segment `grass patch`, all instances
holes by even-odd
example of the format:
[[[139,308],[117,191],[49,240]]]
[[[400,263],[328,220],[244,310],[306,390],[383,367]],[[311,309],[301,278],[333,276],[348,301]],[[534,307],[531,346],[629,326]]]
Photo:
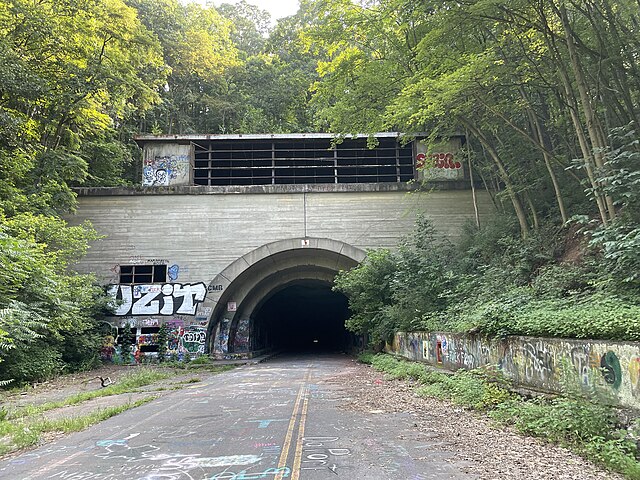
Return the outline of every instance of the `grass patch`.
[[[508,381],[498,371],[485,369],[469,371],[460,370],[451,375],[427,369],[423,364],[398,359],[390,355],[380,354],[370,358],[371,366],[398,379],[411,379],[420,383],[417,390],[418,396],[445,399],[470,409],[487,412],[493,420],[502,425],[511,425],[523,434],[540,438],[566,447],[587,459],[619,473],[632,480],[640,480],[639,452],[635,441],[631,440],[627,431],[619,425],[613,407],[593,400],[576,391],[551,399],[525,399],[511,392]]]
[[[215,365],[209,357],[198,357],[207,360],[195,361],[199,359],[188,362],[168,361],[156,365],[159,368],[163,368],[181,370],[187,370],[194,369],[198,371],[206,371],[216,373],[220,373],[237,368],[237,365]]]
[[[235,369],[238,365],[226,365],[204,364],[200,364],[194,365],[190,364],[186,367],[188,370],[192,369],[198,371],[198,372],[203,371],[214,373],[220,373]]]
[[[41,405],[33,406],[26,406],[7,413],[6,419],[14,419],[36,415],[54,409],[77,404],[90,400],[101,397],[109,396],[132,392],[139,388],[170,377],[176,374],[152,369],[141,369],[123,376],[117,383],[101,389],[72,395],[64,400],[55,402],[48,402]]]
[[[125,411],[136,407],[155,399],[157,397],[147,397],[134,402],[130,402],[123,405],[101,409],[84,416],[64,418],[56,420],[29,420],[23,419],[19,421],[0,421],[0,455],[10,453],[39,443],[42,434],[52,432],[61,432],[68,433],[80,431]]]
[[[178,383],[183,384],[189,384],[198,383],[202,381],[200,378],[194,377]]]
[[[73,395],[62,401],[50,402],[36,406],[27,406],[12,410],[0,407],[0,455],[13,452],[40,443],[43,433],[54,432],[61,432],[68,433],[82,430],[131,408],[141,405],[152,400],[157,397],[152,396],[119,406],[101,409],[84,416],[63,418],[56,420],[42,420],[41,414],[54,409],[79,404],[96,398],[135,392],[140,388],[174,376],[178,373],[169,369],[141,368],[122,376],[116,383],[102,389]],[[171,387],[162,386],[156,390],[180,390],[184,385],[198,383],[201,379],[194,376],[178,383]],[[216,373],[227,371],[236,367],[230,365],[200,365],[198,370],[204,370]]]
[[[206,355],[202,355],[202,356],[197,357],[187,364],[190,365],[208,365],[212,364],[212,361],[210,357]]]

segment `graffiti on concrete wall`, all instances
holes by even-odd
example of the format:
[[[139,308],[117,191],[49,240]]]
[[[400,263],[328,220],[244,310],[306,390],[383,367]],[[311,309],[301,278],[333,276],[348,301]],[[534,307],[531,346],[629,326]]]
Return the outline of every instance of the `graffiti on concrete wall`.
[[[632,390],[632,395],[637,398],[640,398],[640,356],[635,356],[630,359],[627,369],[629,376],[630,385]]]
[[[185,154],[177,155],[160,155],[146,158],[144,161],[143,172],[143,186],[166,186],[177,183],[185,183],[184,180],[189,178],[189,156]]]
[[[201,354],[205,353],[206,335],[206,326],[196,325],[190,325],[184,329],[184,331],[180,340],[183,351],[190,354]]]
[[[204,301],[206,294],[206,287],[204,283],[186,284],[174,284],[168,283],[160,285],[109,285],[107,292],[114,299],[115,316],[138,315],[172,315],[176,314],[189,315],[195,315],[198,304]]]
[[[174,264],[170,266],[169,266],[167,270],[168,277],[171,282],[175,282],[178,278],[179,277],[180,269],[179,265],[175,264]]]
[[[174,320],[167,323],[167,355],[175,355],[177,356],[180,352],[181,338],[184,331],[184,322],[178,320]]]
[[[214,353],[227,353],[228,351],[229,332],[230,322],[228,318],[223,318],[220,322],[217,327],[214,344]]]
[[[158,343],[158,336],[157,332],[152,334],[143,334],[137,335],[137,344],[140,346],[157,345]]]
[[[198,324],[185,325],[182,320],[178,319],[167,322],[168,329],[167,342],[167,356],[176,356],[181,359],[186,355],[193,356],[199,355],[205,353],[206,339],[207,335],[206,330],[206,325]]]
[[[427,155],[424,153],[417,154],[416,159],[416,168],[422,168],[429,167],[441,169],[449,169],[454,170],[463,168],[460,162],[456,160],[454,154],[450,152],[441,153],[434,153]]]
[[[472,335],[422,332],[397,333],[392,344],[386,348],[409,359],[421,361],[453,370],[461,368],[470,369],[491,365],[497,366],[518,385],[554,392],[562,392],[562,383],[571,382],[588,389],[601,388],[611,393],[621,404],[638,408],[640,404],[640,343],[620,343],[601,341],[516,337],[492,340]]]
[[[524,342],[521,348],[522,353],[521,360],[525,377],[527,381],[538,380],[542,382],[553,379],[555,374],[554,357],[547,346],[546,342],[540,341],[535,342]]]
[[[238,323],[234,339],[233,348],[233,352],[250,352],[250,339],[251,321],[249,318],[245,318],[238,321]]]
[[[103,338],[103,344],[101,348],[100,355],[102,361],[108,363],[112,362],[115,352],[115,339],[113,335],[108,335]]]
[[[212,312],[212,307],[199,307],[196,313],[195,320],[199,322],[204,322],[204,324],[208,323],[210,317]]]
[[[416,142],[416,156],[415,163],[419,177],[429,180],[446,180],[444,181],[464,180],[464,167],[458,156],[461,147],[461,143],[459,139],[451,139],[451,141],[437,145],[430,145],[423,141]]]
[[[466,342],[460,336],[448,334],[437,334],[433,335],[422,332],[398,334],[396,350],[402,355],[413,360],[424,361],[431,361],[436,364],[440,364],[452,369],[465,368],[475,368],[487,361],[490,353],[487,347],[479,344],[473,345]]]

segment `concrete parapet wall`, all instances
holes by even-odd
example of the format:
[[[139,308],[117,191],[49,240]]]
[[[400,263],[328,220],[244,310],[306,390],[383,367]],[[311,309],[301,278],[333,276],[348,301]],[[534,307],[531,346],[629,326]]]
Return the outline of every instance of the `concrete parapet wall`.
[[[517,386],[552,393],[561,393],[563,384],[573,384],[587,391],[600,390],[615,403],[622,406],[640,409],[640,342],[618,342],[599,340],[586,340],[510,336],[504,339],[490,339],[471,335],[447,333],[415,332],[400,332],[395,335],[393,343],[387,346],[387,351],[407,358],[452,370],[469,369],[492,365],[496,366]]]
[[[425,214],[433,223],[440,236],[455,240],[461,233],[465,223],[473,220],[473,205],[470,192],[462,190],[438,191],[423,195],[397,191],[261,193],[247,195],[240,193],[189,195],[140,194],[118,195],[111,189],[108,194],[80,196],[77,213],[66,218],[73,226],[89,220],[103,238],[93,244],[88,253],[75,267],[79,272],[93,272],[103,284],[117,284],[120,265],[147,264],[164,264],[177,267],[179,274],[174,281],[182,283],[207,283],[237,259],[266,244],[286,239],[313,238],[333,239],[363,250],[370,248],[394,248],[400,238],[413,229],[416,215]],[[488,194],[477,192],[481,216],[495,214]],[[150,190],[170,189],[172,187],[154,187]]]

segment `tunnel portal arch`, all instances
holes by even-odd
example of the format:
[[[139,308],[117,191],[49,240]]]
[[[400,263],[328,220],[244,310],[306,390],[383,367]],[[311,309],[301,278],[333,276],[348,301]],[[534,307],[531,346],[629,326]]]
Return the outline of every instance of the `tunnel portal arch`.
[[[365,251],[338,240],[319,238],[294,238],[266,244],[235,260],[212,280],[208,286],[208,295],[202,307],[210,312],[207,335],[207,351],[217,358],[230,358],[250,355],[270,345],[261,345],[260,332],[255,324],[256,316],[268,301],[288,289],[320,288],[325,290],[329,289],[337,272],[354,267],[366,257]]]

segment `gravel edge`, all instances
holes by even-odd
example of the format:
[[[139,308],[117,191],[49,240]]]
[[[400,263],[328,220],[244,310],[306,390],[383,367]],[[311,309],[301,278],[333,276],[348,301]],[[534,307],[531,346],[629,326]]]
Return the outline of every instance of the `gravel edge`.
[[[368,366],[354,362],[353,367],[339,374],[336,381],[348,386],[349,396],[342,402],[342,408],[362,412],[406,413],[412,416],[415,428],[433,443],[433,448],[452,453],[452,461],[463,462],[465,473],[471,474],[482,480],[524,479],[553,480],[624,480],[623,476],[604,470],[565,448],[522,435],[511,428],[498,426],[485,415],[465,409],[442,400],[418,397],[415,393],[416,384],[408,381],[390,379]]]

